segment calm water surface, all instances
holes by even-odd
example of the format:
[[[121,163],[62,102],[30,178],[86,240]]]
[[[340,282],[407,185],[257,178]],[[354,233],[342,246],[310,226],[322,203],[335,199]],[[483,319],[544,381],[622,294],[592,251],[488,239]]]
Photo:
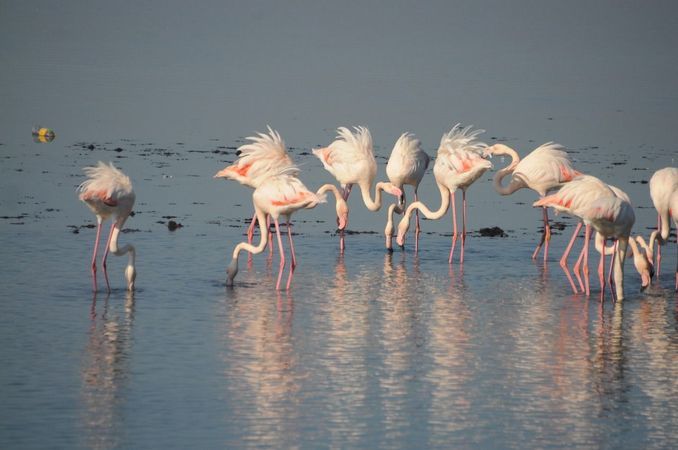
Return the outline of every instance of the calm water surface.
[[[668,2],[619,6],[616,2],[576,5],[560,2],[537,8],[530,2],[481,2],[349,6],[335,2],[311,4],[206,2],[199,10],[180,2],[143,2],[131,9],[110,3],[0,2],[0,348],[0,448],[616,448],[673,448],[678,438],[678,299],[672,289],[675,252],[669,246],[660,283],[642,294],[630,260],[626,265],[626,300],[620,304],[572,294],[557,261],[575,221],[559,216],[549,264],[529,260],[539,225],[534,193],[524,191],[503,199],[493,192],[490,172],[469,190],[469,229],[500,225],[508,238],[469,237],[465,267],[446,265],[451,220],[424,221],[420,253],[383,250],[384,212],[370,215],[352,195],[350,229],[369,233],[348,235],[346,257],[338,257],[332,204],[297,214],[294,227],[299,263],[290,292],[274,291],[278,255],[242,258],[235,288],[225,288],[225,268],[251,214],[251,190],[211,178],[231,160],[243,137],[270,124],[281,131],[310,188],[332,180],[309,150],[332,140],[336,126],[365,124],[373,131],[381,178],[392,144],[403,131],[414,131],[433,155],[441,134],[458,121],[487,128],[486,141],[507,141],[522,154],[550,139],[566,144],[578,169],[596,175],[629,192],[637,215],[634,231],[646,235],[656,221],[646,183],[653,171],[675,163],[675,124],[678,119],[675,7]],[[88,267],[95,233],[92,216],[74,192],[83,178],[81,167],[111,160],[132,177],[137,194],[136,210],[120,240],[137,248],[137,292],[124,292],[124,258],[109,258],[112,293],[92,294]],[[29,129],[37,124],[55,128],[58,137],[50,144],[33,143]],[[429,173],[419,189],[422,200],[437,207],[438,192]],[[170,218],[184,225],[173,233],[166,229]],[[495,158],[495,171],[509,162]]]

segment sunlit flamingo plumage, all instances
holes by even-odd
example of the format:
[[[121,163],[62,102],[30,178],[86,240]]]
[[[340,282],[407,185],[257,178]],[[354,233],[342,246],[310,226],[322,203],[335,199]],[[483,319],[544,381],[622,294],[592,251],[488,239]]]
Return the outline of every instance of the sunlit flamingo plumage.
[[[79,199],[85,203],[96,216],[97,228],[94,249],[91,262],[91,268],[93,283],[93,291],[97,290],[96,271],[97,273],[96,260],[102,224],[109,216],[113,219],[102,261],[102,265],[107,288],[110,292],[110,285],[107,272],[107,258],[109,251],[118,256],[128,254],[128,264],[125,270],[127,289],[131,291],[134,290],[136,277],[135,260],[135,248],[129,244],[121,248],[118,247],[118,236],[125,222],[130,215],[135,201],[135,195],[130,178],[118,169],[111,163],[107,164],[100,161],[96,166],[83,168],[88,179],[78,186]]]
[[[657,226],[658,234],[656,235],[658,247],[657,250],[656,274],[659,278],[661,265],[661,248],[668,239],[670,232],[670,218],[672,210],[670,205],[672,196],[678,189],[678,168],[672,167],[666,167],[655,172],[649,182],[650,195],[654,206],[657,211]]]

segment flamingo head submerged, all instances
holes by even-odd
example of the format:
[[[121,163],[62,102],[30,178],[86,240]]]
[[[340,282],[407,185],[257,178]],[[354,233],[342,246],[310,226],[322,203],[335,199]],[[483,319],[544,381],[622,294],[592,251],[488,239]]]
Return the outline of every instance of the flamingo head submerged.
[[[227,268],[227,276],[226,285],[229,286],[233,286],[233,281],[238,272],[238,261],[237,257],[233,258],[231,262]]]

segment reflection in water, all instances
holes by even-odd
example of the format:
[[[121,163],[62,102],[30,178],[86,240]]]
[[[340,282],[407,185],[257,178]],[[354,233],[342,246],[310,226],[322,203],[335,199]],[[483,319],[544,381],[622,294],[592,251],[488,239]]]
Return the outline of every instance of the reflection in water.
[[[109,310],[109,295],[98,305],[96,293],[92,301],[89,337],[81,370],[81,394],[83,406],[81,421],[85,429],[85,444],[86,448],[103,449],[120,447],[124,423],[122,411],[126,394],[122,391],[128,376],[132,343],[132,331],[134,320],[134,293],[128,290],[125,295],[124,311]]]
[[[223,325],[224,348],[222,357],[225,364],[224,375],[230,400],[237,408],[237,414],[227,413],[226,420],[231,426],[248,439],[247,443],[257,446],[285,446],[284,442],[298,440],[299,412],[295,398],[299,390],[303,375],[298,368],[298,358],[294,351],[292,330],[295,305],[292,291],[283,292],[268,290],[270,284],[262,283],[252,289],[235,289],[231,291],[226,303],[227,315]]]

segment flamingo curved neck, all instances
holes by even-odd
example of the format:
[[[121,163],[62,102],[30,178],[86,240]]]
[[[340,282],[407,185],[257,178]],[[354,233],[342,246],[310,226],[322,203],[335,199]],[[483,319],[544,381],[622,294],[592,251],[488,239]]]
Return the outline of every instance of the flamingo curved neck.
[[[504,145],[500,145],[491,151],[492,155],[509,155],[512,160],[508,166],[498,171],[493,178],[493,185],[495,190],[501,195],[509,195],[518,190],[525,187],[524,183],[513,178],[507,186],[503,186],[502,182],[505,177],[513,173],[514,170],[520,161],[520,157],[516,151],[509,147]]]
[[[670,231],[670,223],[669,210],[668,208],[660,214],[660,232],[657,237],[657,241],[659,245],[664,245],[665,241],[668,239]]]
[[[602,235],[600,233],[596,232],[595,239],[595,248],[598,252],[599,253],[603,253],[603,243],[604,239]],[[614,252],[614,244],[610,244],[612,245],[606,246],[604,248],[604,255],[608,256],[613,254]]]
[[[418,209],[427,219],[436,220],[444,216],[449,207],[450,199],[450,192],[448,188],[440,183],[437,183],[441,196],[441,204],[437,211],[431,211],[422,201],[415,202],[409,205],[402,220],[409,222],[410,218],[414,211]]]
[[[360,183],[359,186],[361,193],[362,198],[365,205],[370,211],[377,211],[381,208],[382,202],[382,193],[384,182],[378,182],[375,187],[375,191],[374,200],[372,199],[370,189],[371,191],[371,183]]]
[[[244,242],[239,243],[235,248],[232,255],[233,260],[237,260],[240,252],[244,250],[254,254],[261,253],[265,248],[268,242],[268,233],[266,215],[260,208],[255,205],[256,215],[260,230],[260,241],[257,246]]]
[[[135,248],[130,244],[125,245],[121,248],[118,247],[118,237],[125,220],[121,220],[116,223],[112,232],[111,238],[109,246],[109,251],[113,254],[117,256],[121,256],[128,253],[128,266],[134,267],[135,263]]]

